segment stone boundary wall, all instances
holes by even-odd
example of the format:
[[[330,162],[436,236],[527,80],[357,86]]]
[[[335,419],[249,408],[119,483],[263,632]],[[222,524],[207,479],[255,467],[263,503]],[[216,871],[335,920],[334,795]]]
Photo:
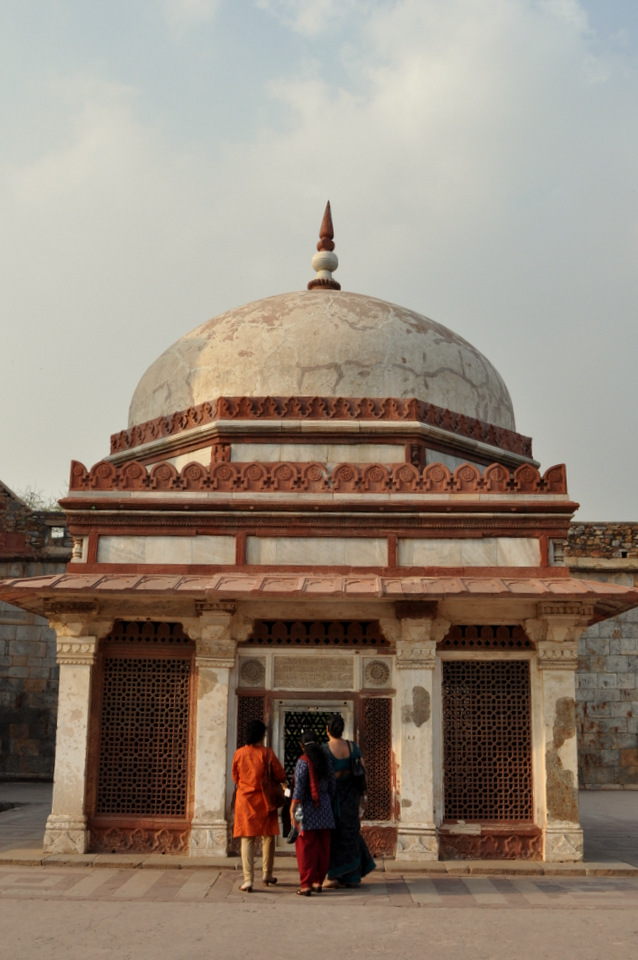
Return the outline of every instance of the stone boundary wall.
[[[576,701],[579,742],[579,781],[582,788],[638,787],[638,608],[613,619],[594,625],[583,634],[580,641]],[[571,528],[565,551],[565,561],[574,577],[597,580],[631,586],[638,584],[638,523],[574,523]]]
[[[638,523],[572,523],[569,533],[565,553],[566,558],[575,558],[638,559]]]
[[[55,634],[44,619],[0,601],[0,779],[53,779],[53,770],[58,690]],[[71,555],[71,543],[63,513],[49,511],[33,511],[0,482],[0,578],[47,575],[64,572]]]

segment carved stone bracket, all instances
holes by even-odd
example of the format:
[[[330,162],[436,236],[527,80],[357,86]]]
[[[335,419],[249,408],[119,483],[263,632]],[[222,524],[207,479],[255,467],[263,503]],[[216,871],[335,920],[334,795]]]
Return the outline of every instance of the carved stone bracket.
[[[590,601],[577,601],[573,602],[565,601],[541,601],[538,605],[538,616],[542,618],[568,617],[579,621],[582,619],[589,621],[593,615],[594,611],[594,604]]]
[[[437,657],[436,650],[437,644],[446,634],[450,626],[450,622],[442,618],[432,618],[425,616],[418,620],[411,616],[400,620],[401,629],[400,638],[396,642],[397,654],[396,664],[399,669],[434,669]]]
[[[400,620],[412,619],[421,621],[425,619],[432,620],[436,619],[438,605],[437,601],[400,601],[395,603],[395,610],[397,618]]]
[[[89,645],[95,654],[96,639],[105,636],[112,630],[113,620],[97,619],[97,603],[73,603],[69,604],[55,603],[46,608],[45,613],[52,628],[56,633],[57,641],[58,662],[93,662],[85,658],[90,655]],[[81,656],[80,660],[69,660],[74,656]]]
[[[225,614],[232,616],[236,613],[237,605],[235,601],[195,601],[195,609],[198,617],[206,617],[210,614]]]
[[[197,604],[197,618],[184,618],[182,624],[187,635],[196,642],[196,663],[198,667],[207,667],[213,669],[232,668],[235,664],[237,644],[236,638],[231,635],[231,622],[236,610],[236,604],[232,602],[222,602],[216,603],[203,602]]]
[[[84,622],[92,620],[98,614],[98,605],[97,601],[88,600],[86,601],[56,601],[46,601],[44,612],[48,619],[65,622],[70,621],[80,621]]]
[[[539,667],[547,669],[575,669],[577,657],[577,646],[580,636],[590,623],[593,612],[593,605],[586,603],[572,603],[544,602],[539,604],[538,617],[526,620],[524,625],[528,635],[536,644],[539,655]]]

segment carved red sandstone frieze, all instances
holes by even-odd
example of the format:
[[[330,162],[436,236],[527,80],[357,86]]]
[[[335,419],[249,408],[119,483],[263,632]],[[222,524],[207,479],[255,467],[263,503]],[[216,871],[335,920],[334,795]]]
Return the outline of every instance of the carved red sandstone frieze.
[[[511,831],[500,833],[491,833],[487,830],[477,835],[447,833],[443,828],[439,836],[439,853],[442,860],[484,859],[489,860],[542,860],[542,834],[539,828],[518,831],[514,827]]]
[[[515,432],[414,398],[398,398],[270,397],[220,397],[214,402],[206,402],[172,414],[139,424],[111,436],[111,453],[118,453],[213,422],[227,420],[289,420],[293,419],[325,421],[381,420],[423,423],[521,455],[532,457],[532,440]]]
[[[535,467],[525,464],[513,470],[498,464],[489,465],[482,472],[473,464],[461,464],[452,473],[446,465],[438,463],[430,464],[421,469],[406,463],[396,465],[341,463],[330,472],[324,464],[284,462],[274,463],[249,463],[215,462],[208,466],[193,462],[186,465],[179,472],[171,463],[158,463],[149,468],[134,459],[118,467],[107,461],[100,461],[89,470],[76,460],[71,463],[70,491],[145,491],[241,492],[352,493],[436,493],[539,494],[561,495],[567,493],[565,465],[552,466],[542,475]]]

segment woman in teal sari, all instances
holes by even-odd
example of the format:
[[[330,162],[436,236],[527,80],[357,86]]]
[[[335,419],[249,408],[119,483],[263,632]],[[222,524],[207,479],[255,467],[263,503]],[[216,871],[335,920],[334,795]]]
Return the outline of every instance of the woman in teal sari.
[[[361,834],[359,812],[361,794],[352,770],[352,759],[361,758],[361,752],[357,744],[343,740],[344,720],[339,714],[333,714],[327,726],[329,741],[324,746],[335,773],[336,791],[334,806],[335,829],[331,832],[330,865],[324,887],[357,886],[363,877],[375,869],[376,865]]]

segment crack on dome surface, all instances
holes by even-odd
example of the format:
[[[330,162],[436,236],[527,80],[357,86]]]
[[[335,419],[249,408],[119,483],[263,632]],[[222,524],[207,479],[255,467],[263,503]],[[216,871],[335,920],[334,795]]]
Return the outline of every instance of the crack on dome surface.
[[[510,396],[501,375],[473,345],[444,326],[410,310],[369,296],[321,289],[280,295],[235,308],[196,327],[165,351],[141,378],[130,406],[129,427],[223,396],[334,395],[357,396],[364,392],[371,397],[415,397],[510,430],[516,430]]]

